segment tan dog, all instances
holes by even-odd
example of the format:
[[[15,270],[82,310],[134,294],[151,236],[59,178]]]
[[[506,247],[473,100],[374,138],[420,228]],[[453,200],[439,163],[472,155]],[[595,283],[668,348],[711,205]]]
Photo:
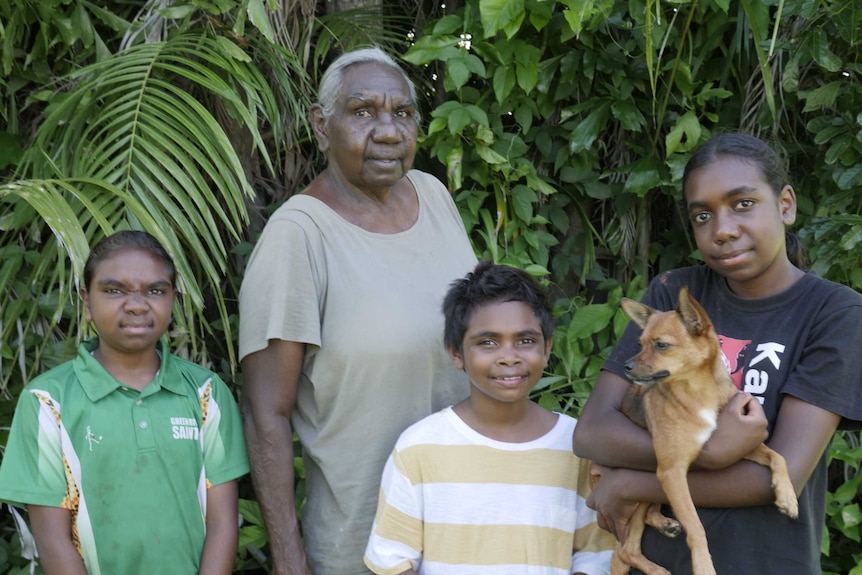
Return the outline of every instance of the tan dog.
[[[652,436],[657,460],[656,474],[680,523],[661,515],[659,504],[640,503],[637,507],[626,534],[614,554],[611,569],[612,575],[627,574],[631,565],[650,575],[669,575],[668,571],[645,558],[640,548],[644,524],[652,525],[668,536],[678,536],[681,523],[687,534],[687,542],[692,554],[694,575],[715,575],[704,530],[692,501],[686,473],[715,428],[718,412],[737,392],[723,361],[718,338],[704,309],[683,286],[679,293],[677,310],[662,313],[625,297],[621,306],[635,323],[644,330],[640,338],[641,351],[624,365],[627,374],[634,383],[623,400],[622,410],[630,419],[649,430]],[[744,458],[771,468],[776,507],[791,518],[798,516],[798,502],[783,456],[762,444]]]

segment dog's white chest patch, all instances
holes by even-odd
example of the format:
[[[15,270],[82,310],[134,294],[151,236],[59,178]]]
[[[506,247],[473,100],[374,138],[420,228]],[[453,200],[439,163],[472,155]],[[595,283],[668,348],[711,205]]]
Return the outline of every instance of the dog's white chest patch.
[[[708,427],[704,428],[702,432],[699,434],[698,439],[701,445],[705,444],[706,442],[711,436],[717,425],[717,412],[709,409],[702,409],[699,413],[700,418],[706,423]]]

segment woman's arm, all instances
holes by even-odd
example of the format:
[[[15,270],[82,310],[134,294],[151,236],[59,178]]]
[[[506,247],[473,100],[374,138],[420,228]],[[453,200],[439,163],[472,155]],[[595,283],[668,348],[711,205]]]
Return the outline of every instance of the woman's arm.
[[[273,574],[310,575],[300,535],[295,509],[294,490],[294,457],[292,428],[289,421],[295,405],[306,344],[280,340],[270,340],[267,348],[244,357],[241,364],[244,377],[242,400],[242,411],[247,449],[254,489],[264,517],[273,559]]]
[[[46,575],[88,575],[82,558],[76,548],[72,539],[72,516],[70,510],[57,507],[50,507],[34,505],[29,505],[28,510],[32,528],[36,543],[41,567]]]
[[[792,483],[799,495],[824,451],[825,451],[841,417],[791,396],[785,396],[769,446],[785,457]],[[720,470],[710,471],[693,471],[688,474],[689,485],[695,505],[705,507],[736,507],[773,504],[774,500],[770,472],[766,467],[744,460]],[[654,473],[626,469],[598,468],[602,478],[591,494],[589,504],[600,514],[599,525],[616,534],[627,525],[633,502],[668,503],[667,498]],[[739,489],[738,485],[745,485],[746,489]]]
[[[236,556],[238,540],[238,492],[236,480],[210,487],[207,491],[206,526],[206,536],[201,558],[200,575],[229,575],[233,572],[234,562]]]

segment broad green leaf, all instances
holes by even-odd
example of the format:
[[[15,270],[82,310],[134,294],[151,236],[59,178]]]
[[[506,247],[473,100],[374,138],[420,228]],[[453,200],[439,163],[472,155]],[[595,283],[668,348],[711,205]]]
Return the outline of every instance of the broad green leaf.
[[[665,138],[666,152],[667,156],[671,156],[678,151],[683,152],[689,151],[697,147],[700,143],[701,131],[701,126],[696,114],[691,110],[677,119],[676,123]]]
[[[453,36],[423,36],[414,43],[403,57],[404,60],[415,65],[422,65],[427,64],[435,60],[440,60],[445,61],[453,57],[458,55],[460,51],[457,47],[458,39]]]
[[[472,118],[468,110],[462,107],[452,111],[447,118],[448,127],[451,134],[461,134],[464,128],[471,122]]]
[[[627,166],[626,170],[628,173],[624,186],[626,192],[635,194],[642,198],[647,192],[661,184],[661,162],[658,158],[646,156]]]
[[[433,26],[433,36],[450,35],[455,34],[463,29],[464,23],[463,18],[457,14],[449,14],[439,19]]]
[[[500,66],[495,70],[493,78],[493,86],[496,99],[498,103],[503,103],[509,95],[514,87],[516,80],[515,73],[512,67],[508,67]]]
[[[512,25],[519,26],[525,15],[525,0],[479,0],[479,4],[481,17],[485,38],[489,38],[495,35],[499,31],[506,29],[508,32],[506,37],[511,38],[513,34]]]
[[[270,22],[268,13],[263,0],[248,0],[247,12],[249,19],[255,27],[263,33],[267,40],[274,43],[274,31]]]
[[[495,165],[507,163],[507,159],[486,145],[476,145],[475,150],[482,159],[487,162]]]
[[[613,317],[614,311],[606,304],[590,304],[582,307],[578,309],[572,319],[567,333],[569,341],[573,343],[578,339],[586,338],[599,331],[606,328],[610,323]]]
[[[512,191],[510,197],[515,214],[524,222],[530,222],[533,215],[533,208],[532,204],[537,198],[535,193],[530,189],[522,185],[517,185]]]
[[[809,112],[818,110],[824,107],[829,107],[833,106],[842,87],[842,82],[831,82],[829,83],[799,95],[806,100],[803,112]]]
[[[452,82],[453,85],[456,89],[461,88],[470,79],[471,73],[466,63],[463,55],[459,54],[457,57],[452,57],[446,61],[446,67],[447,79]]]
[[[566,125],[571,127],[571,133],[569,137],[569,149],[572,154],[576,154],[590,148],[602,130],[606,127],[610,108],[610,103],[605,101],[595,105],[586,118],[578,122],[568,122]]]

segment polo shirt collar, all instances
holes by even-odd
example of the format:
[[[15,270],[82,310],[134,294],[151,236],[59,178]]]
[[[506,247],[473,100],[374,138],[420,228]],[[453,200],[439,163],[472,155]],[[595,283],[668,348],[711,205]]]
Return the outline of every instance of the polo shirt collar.
[[[89,399],[94,402],[125,386],[111,375],[91,354],[99,347],[98,336],[81,343],[78,352],[74,367],[78,380]],[[160,369],[153,381],[148,384],[141,392],[142,397],[152,395],[163,389],[182,396],[187,395],[187,390],[183,384],[183,379],[180,374],[175,372],[173,357],[164,344],[161,340],[156,344],[161,360]]]

